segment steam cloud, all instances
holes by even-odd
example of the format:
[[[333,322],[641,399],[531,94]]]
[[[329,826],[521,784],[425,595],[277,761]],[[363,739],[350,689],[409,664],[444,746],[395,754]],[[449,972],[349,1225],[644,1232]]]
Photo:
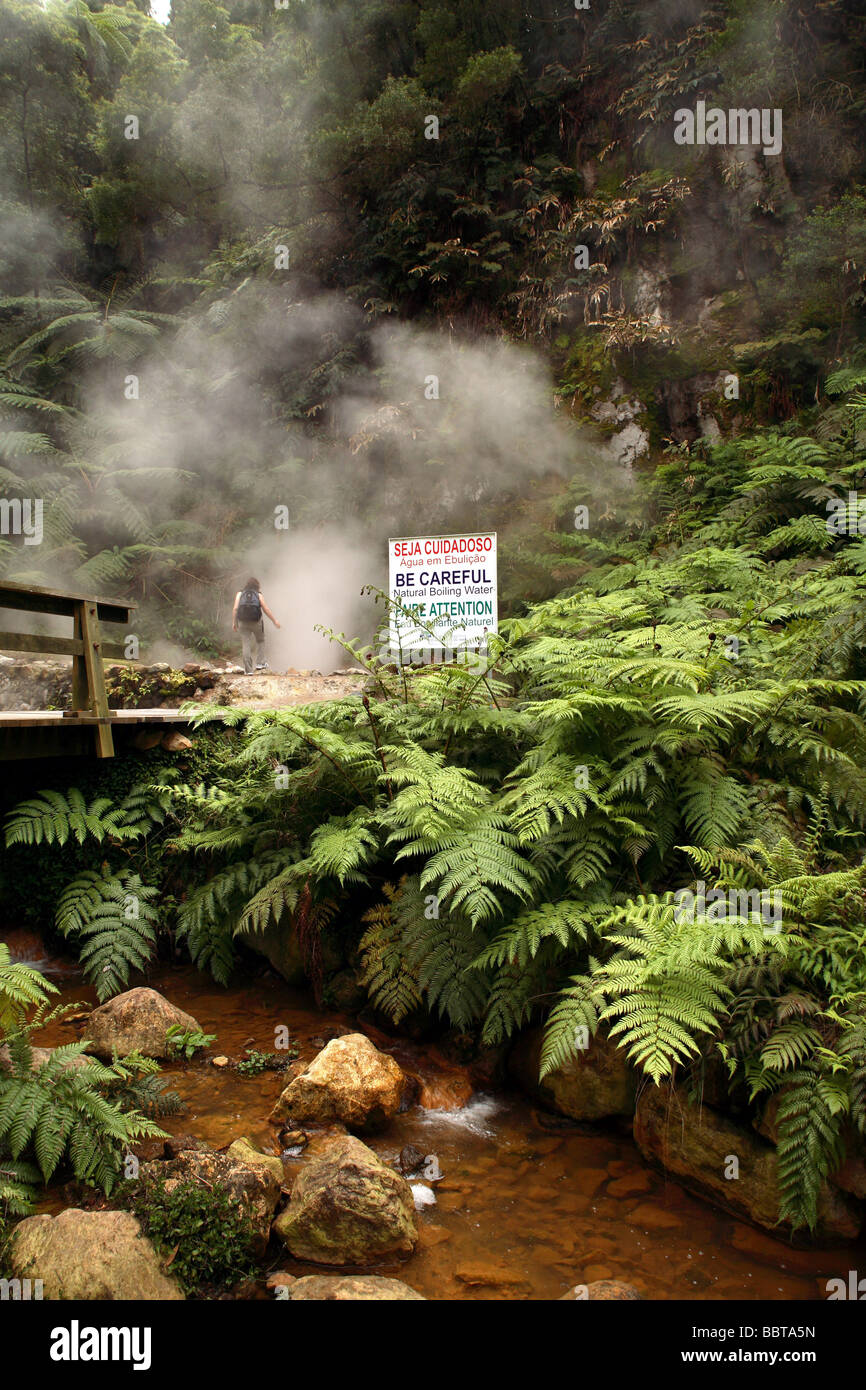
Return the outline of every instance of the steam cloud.
[[[276,668],[331,667],[343,660],[342,652],[314,631],[316,623],[369,639],[381,615],[359,595],[364,583],[387,587],[387,537],[503,528],[513,517],[516,498],[528,478],[553,472],[568,477],[582,461],[590,474],[599,467],[600,447],[553,415],[550,375],[539,354],[491,339],[473,339],[396,324],[367,329],[352,305],[330,294],[299,302],[284,291],[250,281],[183,328],[169,346],[136,362],[140,399],[126,400],[122,388],[126,365],[92,375],[82,433],[98,432],[110,440],[109,454],[125,472],[124,496],[147,498],[158,488],[164,543],[217,545],[228,583],[219,592],[190,580],[186,593],[191,614],[229,628],[233,594],[250,574],[259,577],[267,602],[284,627],[277,632],[266,619],[269,662]],[[320,416],[318,431],[311,431],[301,418],[277,419],[269,386],[304,382],[313,362],[326,363],[349,345],[358,361],[337,394],[308,408]],[[288,508],[289,530],[274,527],[277,508]],[[236,524],[215,534],[228,509]],[[117,517],[118,530],[131,524],[128,513]]]

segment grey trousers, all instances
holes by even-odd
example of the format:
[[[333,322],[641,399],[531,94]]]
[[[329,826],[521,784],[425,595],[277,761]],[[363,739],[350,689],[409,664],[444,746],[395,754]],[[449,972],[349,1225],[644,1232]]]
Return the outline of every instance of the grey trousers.
[[[264,622],[263,618],[257,622],[252,623],[239,621],[238,627],[242,640],[243,661],[245,673],[249,674],[253,672],[253,659],[252,648],[255,641],[255,665],[262,665],[264,661]]]

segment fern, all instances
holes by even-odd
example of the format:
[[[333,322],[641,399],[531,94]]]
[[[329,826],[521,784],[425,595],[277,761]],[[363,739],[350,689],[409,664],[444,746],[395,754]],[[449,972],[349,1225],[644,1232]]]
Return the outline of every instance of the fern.
[[[81,845],[89,836],[101,842],[108,838],[133,838],[140,832],[126,823],[122,807],[112,805],[110,798],[97,797],[88,806],[80,790],[72,788],[65,794],[50,790],[43,791],[39,797],[20,803],[6,820],[6,845],[10,846],[18,844],[37,845],[42,843],[64,845],[72,837]]]
[[[474,965],[482,969],[510,964],[525,969],[538,953],[545,941],[554,940],[561,948],[574,950],[587,941],[601,918],[607,915],[607,907],[594,904],[584,904],[576,900],[564,900],[556,903],[545,904],[518,914],[505,928],[501,929],[475,960]]]
[[[405,876],[397,889],[390,882],[383,885],[384,901],[364,914],[361,920],[367,924],[358,944],[362,965],[358,983],[366,989],[372,1001],[395,1025],[422,1005],[422,997],[416,972],[409,963],[403,945],[403,937],[407,925],[405,885]]]
[[[547,1021],[540,1059],[539,1074],[541,1079],[573,1059],[579,1049],[578,1039],[584,1036],[594,1036],[598,1029],[600,1009],[604,1006],[604,993],[591,974],[575,980],[563,990]],[[590,966],[593,970],[598,963],[591,959]]]
[[[778,1175],[781,1219],[791,1221],[793,1225],[815,1227],[818,1219],[818,1202],[824,1181],[840,1164],[844,1155],[842,1128],[850,1104],[843,1081],[828,1073],[815,1061],[794,1071],[780,1097],[777,1115],[778,1143]]]
[[[84,1056],[86,1041],[57,1047],[47,1060],[34,1067],[31,1034],[69,1009],[46,1014],[42,1008],[27,1025],[22,1024],[7,1035],[11,1066],[0,1074],[0,1152],[6,1152],[13,1161],[33,1161],[47,1183],[64,1160],[69,1162],[74,1177],[109,1194],[118,1179],[125,1151],[141,1137],[167,1137],[152,1120],[134,1110],[127,1112],[105,1097],[105,1089],[128,1079],[128,1072]]]
[[[58,901],[55,923],[60,934],[74,939],[79,947],[79,956],[86,978],[95,987],[100,1003],[127,987],[131,970],[143,970],[154,956],[157,943],[156,924],[159,917],[151,902],[157,895],[156,889],[143,885],[138,875],[124,870],[114,874],[105,866],[100,874],[86,869],[67,885]]]
[[[12,963],[7,943],[0,942],[0,1032],[7,1030],[23,1018],[28,1008],[40,1006],[46,1002],[49,994],[58,992],[57,988],[37,971],[19,962]]]
[[[519,838],[507,828],[506,817],[491,810],[485,809],[463,825],[459,837],[454,837],[428,859],[421,876],[421,887],[437,885],[438,897],[448,902],[450,912],[465,911],[473,926],[502,914],[502,892],[523,901],[531,899],[536,884],[540,881],[540,874],[531,863],[518,853]],[[397,856],[398,860],[417,849],[417,841],[403,847]]]
[[[26,1217],[33,1213],[36,1195],[35,1189],[40,1177],[39,1169],[32,1163],[26,1161],[0,1157],[0,1253],[2,1253],[3,1228],[6,1219],[13,1217]]]

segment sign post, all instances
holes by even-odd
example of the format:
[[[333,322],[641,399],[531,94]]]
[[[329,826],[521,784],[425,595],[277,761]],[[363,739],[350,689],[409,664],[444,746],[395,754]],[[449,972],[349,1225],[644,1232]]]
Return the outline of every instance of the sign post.
[[[401,607],[391,610],[390,645],[393,652],[404,656],[427,651],[431,661],[447,659],[446,654],[464,651],[486,652],[488,635],[497,631],[498,614],[497,591],[497,533],[389,539],[389,594]]]

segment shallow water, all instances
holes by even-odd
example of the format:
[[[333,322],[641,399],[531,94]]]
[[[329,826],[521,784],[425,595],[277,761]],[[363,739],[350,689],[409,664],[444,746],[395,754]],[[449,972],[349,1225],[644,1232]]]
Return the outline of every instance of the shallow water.
[[[609,1277],[633,1283],[646,1298],[809,1300],[825,1296],[824,1281],[863,1265],[864,1254],[849,1246],[833,1251],[798,1251],[702,1203],[645,1165],[629,1136],[605,1130],[559,1132],[518,1092],[473,1095],[466,1075],[434,1050],[375,1032],[372,1039],[420,1077],[422,1104],[396,1117],[384,1134],[364,1141],[394,1166],[407,1143],[436,1158],[416,1180],[435,1192],[436,1202],[419,1210],[420,1242],[416,1253],[406,1264],[381,1265],[371,1272],[395,1274],[431,1299],[559,1298],[572,1285]],[[242,1059],[245,1047],[274,1051],[274,1029],[285,1024],[307,1062],[331,1036],[356,1026],[348,1016],[317,1012],[306,995],[269,976],[225,991],[187,965],[153,971],[148,982],[197,1019],[203,1031],[217,1035],[210,1054]],[[242,1134],[274,1153],[281,1147],[267,1116],[285,1082],[271,1071],[249,1079],[201,1060],[163,1071],[189,1109],[162,1122],[171,1133],[192,1133],[220,1148]],[[78,1025],[67,1021],[44,1030],[38,1041],[53,1046],[76,1037]],[[65,979],[61,999],[94,1002],[92,989]],[[323,1271],[285,1257],[274,1266],[297,1274]],[[297,1171],[303,1158],[286,1160],[287,1172]]]

